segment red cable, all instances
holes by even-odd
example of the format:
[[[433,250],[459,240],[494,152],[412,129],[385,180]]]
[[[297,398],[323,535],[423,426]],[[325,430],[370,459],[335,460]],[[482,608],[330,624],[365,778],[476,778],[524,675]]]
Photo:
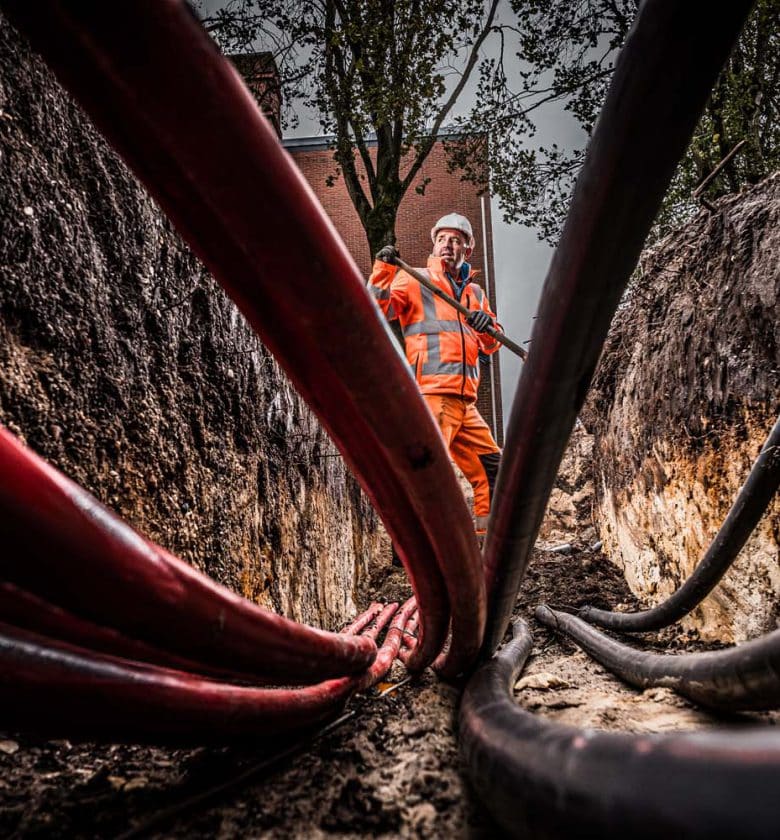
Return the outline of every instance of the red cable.
[[[21,27],[142,179],[280,361],[301,394],[315,410],[378,509],[408,571],[421,614],[420,641],[409,663],[415,669],[430,663],[442,647],[451,619],[452,639],[443,670],[451,675],[471,665],[481,642],[485,619],[485,595],[481,561],[467,510],[439,434],[397,352],[353,262],[309,188],[284,151],[230,64],[220,55],[183,2],[80,4],[10,2],[4,4],[14,22]]]
[[[324,677],[362,672],[374,660],[376,649],[370,639],[329,633],[288,620],[237,595],[141,537],[93,497],[25,448],[8,432],[0,427],[0,529],[5,555],[5,579],[92,622],[117,629],[128,636],[218,669],[295,682],[315,682]]]
[[[45,734],[65,734],[118,739],[164,739],[197,741],[236,736],[272,736],[319,722],[339,710],[354,692],[370,687],[390,669],[399,639],[392,629],[380,650],[374,666],[362,675],[331,680],[302,688],[257,688],[209,680],[190,673],[101,654],[0,623],[0,713],[7,728],[28,728]],[[398,608],[397,603],[385,606],[362,638],[376,638]]]
[[[378,615],[382,612],[384,605],[378,602],[372,602],[366,611],[360,615],[344,628],[341,632],[347,634],[357,634],[362,630]]]

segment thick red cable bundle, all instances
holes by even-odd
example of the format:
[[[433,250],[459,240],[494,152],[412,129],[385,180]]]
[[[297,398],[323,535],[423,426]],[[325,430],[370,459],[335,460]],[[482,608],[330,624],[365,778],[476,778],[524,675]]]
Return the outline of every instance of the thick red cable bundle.
[[[8,582],[0,582],[0,621],[26,631],[98,652],[195,673],[230,678],[239,676],[237,672],[232,672],[179,656],[172,652],[131,637],[115,629],[81,617]],[[248,680],[255,684],[270,682],[256,675],[240,674],[241,680]],[[349,628],[342,632],[350,632]]]
[[[285,620],[236,596],[140,537],[88,494],[21,446],[6,430],[0,430],[0,535],[13,562],[5,564],[4,573],[111,626],[101,625],[70,612],[8,581],[0,583],[0,617],[0,644],[0,710],[8,727],[30,727],[40,732],[140,739],[186,739],[223,738],[241,734],[270,735],[319,722],[341,707],[354,692],[370,688],[388,672],[398,654],[404,629],[416,605],[412,598],[396,616],[377,655],[374,641],[399,608],[374,603],[340,634],[329,634]],[[315,673],[332,670],[354,674],[303,688],[263,689],[231,683],[230,666],[248,668],[241,681],[263,682],[283,674],[295,683],[310,682]],[[160,649],[134,636],[145,632],[162,641]],[[74,587],[68,577],[77,563],[83,575]],[[189,660],[169,651],[171,647],[200,658]],[[50,710],[51,691],[59,697],[55,713]],[[222,681],[202,677],[203,669],[215,673]],[[101,578],[106,567],[110,586]],[[155,576],[164,584],[155,589]]]
[[[328,633],[290,621],[231,592],[137,534],[87,492],[34,455],[5,430],[0,428],[0,535],[4,548],[3,578],[81,617],[117,629],[126,635],[212,667],[298,683],[314,682],[325,677],[362,672],[375,658],[375,646],[366,638]]]
[[[287,156],[230,64],[220,55],[182,0],[73,4],[51,0],[35,4],[6,0],[1,4],[132,167],[244,313],[322,421],[383,518],[411,579],[420,612],[419,641],[408,664],[416,670],[434,661],[451,625],[451,642],[441,670],[455,675],[474,662],[485,629],[485,591],[480,557],[467,509],[440,437],[350,257],[301,175]]]
[[[394,660],[409,611],[407,607],[398,614],[371,668],[362,675],[335,679],[302,688],[260,688],[206,679],[194,674],[95,652],[0,623],[0,712],[7,727],[29,727],[48,735],[65,734],[87,737],[109,737],[113,740],[138,739],[199,741],[237,736],[272,736],[319,722],[335,713],[356,691],[372,686],[387,673]],[[395,603],[373,612],[373,625],[363,633],[365,641],[375,639],[399,608]],[[53,691],[58,702],[50,703]]]

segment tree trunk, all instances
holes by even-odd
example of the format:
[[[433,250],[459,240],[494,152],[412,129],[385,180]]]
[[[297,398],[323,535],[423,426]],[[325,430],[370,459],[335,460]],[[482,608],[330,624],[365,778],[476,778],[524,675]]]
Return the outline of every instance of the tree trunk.
[[[373,208],[370,213],[361,218],[366,235],[370,252],[370,259],[373,264],[375,254],[386,245],[396,243],[395,225],[398,209],[398,205],[388,207],[386,203],[382,209]],[[397,319],[389,322],[390,329],[400,347],[404,348],[404,337],[399,323]]]
[[[365,231],[372,262],[376,253],[387,244],[396,244],[397,240],[395,230],[395,226],[398,209],[398,204],[392,207],[374,208],[367,214],[360,217]]]

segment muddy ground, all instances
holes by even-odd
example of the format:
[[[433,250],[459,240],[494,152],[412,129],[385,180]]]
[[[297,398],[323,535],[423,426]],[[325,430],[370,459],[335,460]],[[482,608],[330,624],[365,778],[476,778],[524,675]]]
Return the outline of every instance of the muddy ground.
[[[326,736],[309,742],[297,755],[257,772],[254,778],[210,803],[188,801],[194,796],[227,781],[288,744],[168,749],[135,746],[74,744],[67,741],[42,741],[9,733],[0,736],[0,835],[7,837],[115,837],[140,828],[139,836],[312,838],[399,837],[489,837],[498,831],[471,791],[458,756],[454,727],[459,690],[427,674],[382,698],[371,696],[352,701],[356,716]],[[572,724],[650,732],[710,725],[718,721],[667,690],[636,691],[623,686],[567,643],[562,643],[530,619],[534,605],[634,604],[620,574],[603,555],[584,553],[565,555],[537,552],[526,578],[517,611],[531,621],[536,638],[535,652],[518,686],[517,699],[529,709]],[[388,565],[373,570],[365,601],[380,593],[397,599],[407,593],[402,573]],[[649,639],[648,645],[669,650],[680,649],[693,640],[667,632]],[[158,824],[150,822],[166,808],[183,805],[175,817]],[[398,664],[392,678],[404,677]]]

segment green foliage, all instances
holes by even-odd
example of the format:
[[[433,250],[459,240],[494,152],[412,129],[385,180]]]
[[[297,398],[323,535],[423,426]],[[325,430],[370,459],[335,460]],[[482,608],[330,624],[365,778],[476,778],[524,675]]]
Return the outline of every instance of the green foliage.
[[[484,126],[490,137],[491,186],[507,219],[535,228],[541,237],[553,243],[559,235],[573,184],[584,155],[584,148],[604,99],[618,52],[639,6],[636,0],[512,0],[517,26],[502,33],[502,49],[494,60],[481,65],[478,102],[469,119],[470,124]],[[690,194],[742,138],[747,143],[706,190],[712,199],[759,180],[780,166],[780,95],[778,56],[780,52],[780,0],[759,0],[716,86],[685,157],[680,164],[655,225],[653,236],[661,236],[690,216],[697,207]],[[565,110],[584,132],[581,147],[562,151],[557,145],[533,144],[540,112],[554,104]],[[520,69],[509,82],[506,66],[505,42],[512,42]],[[464,167],[474,181],[482,174],[470,167],[467,148],[455,152],[453,167]]]
[[[742,139],[746,143],[706,189],[705,195],[711,200],[757,182],[780,167],[780,0],[760,0],[754,9],[728,62],[718,80],[683,161],[679,166],[656,225],[656,233],[661,236],[677,226],[692,214],[697,206],[691,196],[696,187]]]

